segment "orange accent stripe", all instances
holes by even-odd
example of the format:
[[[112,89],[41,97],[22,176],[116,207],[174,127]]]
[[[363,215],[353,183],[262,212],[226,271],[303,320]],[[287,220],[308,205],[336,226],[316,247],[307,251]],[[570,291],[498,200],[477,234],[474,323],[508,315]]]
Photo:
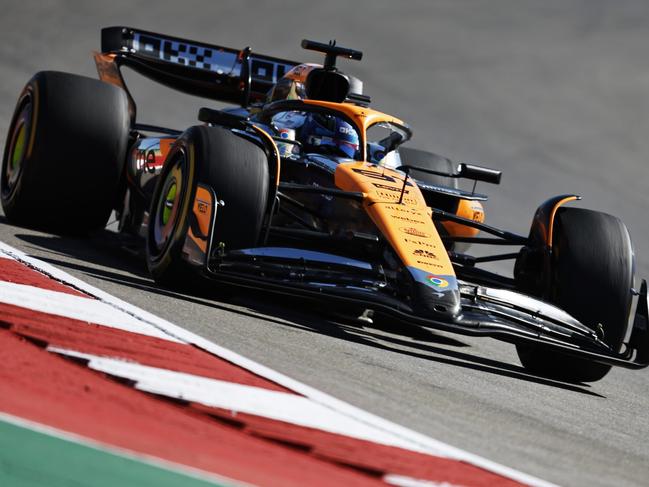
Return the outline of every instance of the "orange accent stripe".
[[[164,162],[171,149],[172,145],[176,140],[177,139],[169,137],[171,138],[161,138],[160,141],[160,157],[162,162]]]
[[[277,186],[279,185],[280,177],[281,162],[280,159],[279,152],[275,143],[271,136],[264,130],[252,124],[252,128],[261,136],[266,139],[266,141],[270,143],[274,150],[276,159],[276,170],[275,181]]]
[[[119,69],[115,62],[116,54],[109,54],[94,52],[93,55],[100,80],[119,87],[125,89],[123,81],[119,73]]]
[[[211,193],[206,189],[201,186],[197,187],[192,210],[197,221],[200,233],[208,236],[215,202],[213,202]],[[203,253],[207,254],[207,239],[196,236],[190,227],[188,231],[189,237],[193,240]]]
[[[559,201],[552,210],[550,217],[550,219],[548,231],[549,235],[547,240],[549,248],[552,248],[553,233],[553,229],[555,217],[557,210],[563,205],[568,202],[577,200],[580,198],[577,196],[569,196]]]
[[[484,210],[480,202],[470,200],[460,199],[458,206],[458,208],[455,213],[459,216],[479,223],[483,223],[485,218]],[[441,224],[452,236],[471,237],[476,237],[480,232],[478,229],[454,222],[448,221],[442,221]]]

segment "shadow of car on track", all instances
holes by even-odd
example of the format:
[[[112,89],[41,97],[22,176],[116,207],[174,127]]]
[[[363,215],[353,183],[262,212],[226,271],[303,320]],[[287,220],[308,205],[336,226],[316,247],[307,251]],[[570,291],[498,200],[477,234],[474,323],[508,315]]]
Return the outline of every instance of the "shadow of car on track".
[[[39,259],[60,267],[74,270],[95,278],[151,293],[262,320],[283,326],[316,333],[362,345],[408,356],[553,387],[597,397],[606,397],[589,390],[590,385],[579,383],[573,384],[540,377],[529,373],[521,366],[457,350],[471,345],[441,333],[404,323],[392,323],[381,320],[374,325],[362,324],[351,315],[347,317],[339,313],[323,316],[314,314],[313,302],[303,298],[283,297],[280,305],[276,297],[260,291],[249,291],[238,294],[217,285],[213,288],[201,286],[187,293],[161,287],[149,277],[143,258],[115,232],[103,231],[86,238],[80,238],[56,235],[15,233],[15,237],[27,244],[27,249],[32,248],[40,253],[46,252],[48,256],[38,255]],[[6,223],[5,217],[0,216],[0,223]],[[320,306],[314,309],[322,310],[321,301]]]

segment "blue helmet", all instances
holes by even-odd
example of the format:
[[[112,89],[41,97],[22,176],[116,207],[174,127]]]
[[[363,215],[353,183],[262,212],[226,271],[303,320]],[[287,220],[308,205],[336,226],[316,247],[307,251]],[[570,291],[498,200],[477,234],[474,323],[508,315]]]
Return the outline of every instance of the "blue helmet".
[[[352,125],[340,118],[329,114],[309,113],[304,124],[301,129],[300,137],[303,144],[307,150],[313,150],[317,152],[325,152],[344,157],[354,158],[359,148],[359,137],[357,132]]]

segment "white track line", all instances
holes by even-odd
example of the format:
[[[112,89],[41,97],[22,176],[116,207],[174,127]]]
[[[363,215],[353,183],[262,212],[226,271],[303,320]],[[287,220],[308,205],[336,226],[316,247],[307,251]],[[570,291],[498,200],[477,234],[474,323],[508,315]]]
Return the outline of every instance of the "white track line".
[[[437,455],[464,461],[531,486],[554,487],[556,485],[449,445],[365,411],[284,375],[171,323],[121,300],[70,275],[47,263],[38,260],[0,241],[0,250],[10,257],[28,264],[33,267],[114,307],[133,315],[178,339],[194,345],[276,383],[305,396],[324,406],[362,422],[416,444],[420,448],[430,452],[444,452]]]
[[[198,403],[213,407],[259,416],[375,443],[431,454],[429,450],[421,450],[417,444],[356,420],[302,396],[188,374],[139,364],[117,359],[103,357],[55,347],[48,347],[49,351],[67,356],[88,360],[87,367],[114,376],[134,380],[136,389],[151,393]]]
[[[44,313],[73,319],[127,331],[151,336],[167,340],[179,341],[153,326],[102,301],[55,291],[43,289],[32,286],[0,281],[0,303],[13,305]]]
[[[457,484],[453,484],[446,482],[439,482],[424,480],[416,479],[409,477],[399,475],[389,474],[383,476],[383,481],[388,484],[400,487],[463,487]]]

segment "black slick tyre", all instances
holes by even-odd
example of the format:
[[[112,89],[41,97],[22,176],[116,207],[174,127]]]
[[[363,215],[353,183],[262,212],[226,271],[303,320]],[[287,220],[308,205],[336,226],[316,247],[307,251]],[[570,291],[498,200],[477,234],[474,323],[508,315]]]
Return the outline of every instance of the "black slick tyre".
[[[553,244],[551,294],[551,302],[566,311],[584,324],[603,333],[603,340],[616,352],[620,351],[627,329],[628,318],[631,305],[634,274],[634,258],[629,235],[625,226],[618,218],[604,213],[578,208],[560,208],[557,214],[553,232]],[[537,347],[517,345],[518,354],[523,366],[536,374],[571,382],[592,382],[602,379],[609,371],[611,366],[572,357]]]
[[[85,233],[105,226],[117,197],[118,186],[125,161],[130,121],[126,94],[120,88],[94,79],[67,73],[47,71],[37,73],[27,84],[20,96],[11,123],[2,160],[1,187],[1,201],[6,216],[12,222],[28,226],[42,227],[57,232]]]
[[[183,248],[192,216],[192,209],[198,183],[211,187],[219,202],[213,227],[213,246],[228,250],[255,247],[258,243],[266,210],[269,180],[268,163],[265,152],[256,144],[220,127],[193,126],[181,135],[168,155],[155,188],[149,213],[146,248],[148,270],[157,282],[172,287],[185,287],[191,282],[196,274],[193,266],[183,258]]]

